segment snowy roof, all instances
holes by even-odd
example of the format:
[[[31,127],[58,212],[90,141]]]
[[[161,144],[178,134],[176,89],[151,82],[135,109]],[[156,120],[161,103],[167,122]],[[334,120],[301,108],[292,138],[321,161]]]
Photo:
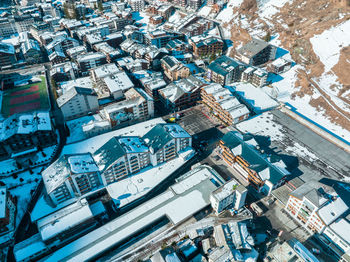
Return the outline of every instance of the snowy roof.
[[[4,185],[4,187],[0,187],[0,218],[4,218],[6,214],[6,209],[7,203],[6,205],[7,199],[7,189]]]
[[[46,261],[83,261],[91,259],[108,249],[117,243],[130,236],[166,215],[172,223],[176,225],[182,221],[205,207],[210,203],[209,198],[210,194],[217,186],[208,178],[185,192],[179,195],[174,192],[170,189],[133,209],[126,214],[122,215],[106,224],[67,245],[59,249],[46,258]],[[209,167],[199,167],[184,175],[185,177],[194,176],[199,173],[204,169],[210,169],[214,177],[220,177],[216,172]]]
[[[86,88],[74,86],[65,92],[61,96],[57,98],[57,104],[60,108],[61,107],[78,95],[89,96],[97,96],[97,95],[94,89],[88,88]]]
[[[37,221],[37,226],[43,241],[50,239],[63,232],[75,227],[76,226],[93,217],[93,215],[86,199],[81,199],[81,200],[58,211]]]
[[[15,49],[13,45],[11,44],[6,43],[2,42],[0,42],[0,53],[11,54],[15,54]]]
[[[232,179],[217,189],[212,193],[213,197],[214,197],[219,201],[220,201],[226,198],[232,194],[235,190],[239,190],[243,191],[246,190],[243,186],[239,185],[239,183],[234,179]]]
[[[77,155],[69,156],[68,158],[68,162],[70,166],[71,172],[77,174],[83,173],[96,172],[99,170],[91,155],[89,154],[80,154],[82,155]]]
[[[278,106],[280,104],[270,97],[264,92],[259,88],[254,87],[252,84],[248,83],[239,82],[233,84],[235,90],[245,101],[247,103],[254,108],[259,111],[263,111],[266,110],[271,109]]]
[[[134,85],[130,79],[124,71],[120,71],[120,72],[115,73],[112,75],[108,76],[105,78],[104,79],[105,84],[106,82],[107,87],[110,91],[112,93],[120,91],[120,90],[125,91],[133,87],[134,87]]]
[[[350,225],[349,221],[343,218],[339,218],[329,226],[334,232],[349,244],[350,244],[350,233],[349,235],[350,229]]]
[[[72,80],[64,82],[60,82],[60,87],[63,91],[63,93],[68,90],[75,86],[77,87],[88,88],[92,89],[93,88],[93,84],[91,78],[89,77],[81,77],[83,78],[79,78]]]
[[[42,172],[43,181],[46,188],[47,193],[50,193],[58,187],[72,174],[76,174],[94,172],[98,171],[95,163],[94,162],[89,152],[84,154],[76,155],[75,154],[73,158],[72,155],[63,155],[54,162],[49,166]]]
[[[82,55],[78,55],[77,58],[78,63],[86,62],[92,60],[96,60],[106,58],[105,54],[104,54],[101,52],[89,52],[91,53],[87,53]]]
[[[108,64],[107,64],[97,67],[93,69],[92,70],[98,79],[99,78],[103,78],[107,76],[109,76],[120,71],[120,69],[114,63],[110,63]]]
[[[118,138],[118,141],[123,148],[126,153],[139,153],[148,152],[149,150],[144,141],[139,137],[134,137],[128,136],[130,137],[124,137]]]
[[[7,118],[2,122],[0,124],[0,141],[3,141],[16,134],[28,134],[33,133],[37,131],[51,131],[52,129],[51,122],[50,113],[45,111],[36,111],[31,113],[25,114],[15,114]]]
[[[338,218],[349,209],[349,208],[339,196],[335,201],[332,201],[324,206],[320,209],[318,210],[318,214],[325,224],[328,225],[334,221]]]

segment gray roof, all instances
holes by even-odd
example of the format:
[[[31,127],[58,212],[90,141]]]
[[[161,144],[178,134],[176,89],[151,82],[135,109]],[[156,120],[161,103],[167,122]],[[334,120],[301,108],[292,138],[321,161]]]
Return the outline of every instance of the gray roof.
[[[61,96],[58,98],[57,99],[57,103],[59,107],[61,107],[66,103],[69,101],[78,94],[80,95],[84,95],[97,96],[96,92],[93,89],[80,87],[75,86],[71,88]]]
[[[239,49],[238,48],[238,53],[239,53],[247,57],[252,57],[254,56],[268,46],[270,44],[262,40],[253,38],[251,41]]]

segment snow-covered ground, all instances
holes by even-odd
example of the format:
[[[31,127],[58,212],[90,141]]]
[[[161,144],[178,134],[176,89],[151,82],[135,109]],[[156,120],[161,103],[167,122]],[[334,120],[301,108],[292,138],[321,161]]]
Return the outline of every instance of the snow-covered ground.
[[[205,6],[201,8],[198,12],[198,15],[206,17],[210,14],[211,10],[211,7],[205,5]]]
[[[294,0],[259,0],[257,1],[259,12],[259,16],[262,18],[270,18],[280,10],[285,4],[294,2],[292,1]]]
[[[298,70],[306,70],[302,65],[294,65],[291,69],[279,75],[272,78],[273,82],[271,85],[263,87],[263,90],[271,96],[281,102],[288,103],[294,107],[297,111],[338,136],[350,142],[350,132],[339,125],[332,122],[330,118],[322,108],[316,108],[310,105],[310,100],[319,98],[322,94],[314,87],[312,95],[305,94],[301,97],[297,96],[292,96],[292,94],[300,90],[300,86],[295,86],[298,76]],[[331,97],[337,105],[345,110],[350,110],[343,101],[336,97],[336,90],[332,91],[329,87],[331,83],[336,83],[335,75],[325,74],[319,79],[314,79],[325,92],[331,96]],[[291,59],[290,53],[282,48],[279,48],[280,52],[284,58]],[[271,42],[277,46],[281,43],[276,35]]]
[[[194,152],[191,148],[182,153],[175,159],[156,167],[149,167],[140,173],[132,176],[119,182],[114,183],[108,186],[107,185],[107,190],[112,198],[113,198],[118,207],[122,207],[143,196],[149,192],[153,188],[168,177],[185,163],[194,156]]]
[[[219,20],[223,22],[224,23],[229,22],[232,20],[233,16],[233,10],[235,7],[239,7],[242,4],[243,0],[229,0],[226,6],[227,7],[224,7],[218,15],[217,14],[216,20]]]
[[[56,145],[54,146],[48,147],[43,149],[42,152],[39,152],[33,156],[32,156],[25,161],[27,161],[30,159],[32,163],[31,165],[32,167],[39,166],[43,165],[49,162],[52,156],[56,150],[57,146]],[[22,168],[18,168],[18,167],[15,160],[13,159],[9,159],[0,162],[0,176],[5,176],[10,175],[13,173],[19,172],[24,169]]]
[[[272,121],[274,117],[270,112],[266,112],[248,120],[242,122],[236,125],[236,128],[242,132],[246,133],[250,133],[256,135],[268,136],[272,141],[276,141],[283,142],[285,136],[283,132],[283,127],[277,123]],[[285,150],[292,155],[299,157],[306,158],[312,160],[316,160],[317,156],[302,145],[294,141],[293,145],[286,146]]]
[[[343,23],[324,31],[321,35],[316,35],[310,39],[310,41],[313,47],[314,51],[318,56],[325,67],[325,72],[330,71],[338,62],[340,54],[340,51],[342,48],[350,45],[350,20],[348,20]]]

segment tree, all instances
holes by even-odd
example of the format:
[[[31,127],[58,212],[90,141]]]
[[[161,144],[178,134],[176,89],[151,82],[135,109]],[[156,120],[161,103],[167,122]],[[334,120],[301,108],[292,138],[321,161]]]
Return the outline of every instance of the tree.
[[[98,7],[99,11],[103,12],[104,9],[103,8],[102,1],[98,1]]]
[[[65,2],[63,6],[64,10],[64,14],[66,18],[72,18],[70,16],[68,4],[66,3]]]
[[[266,42],[269,42],[271,40],[271,36],[270,32],[267,32],[264,38],[265,43]]]

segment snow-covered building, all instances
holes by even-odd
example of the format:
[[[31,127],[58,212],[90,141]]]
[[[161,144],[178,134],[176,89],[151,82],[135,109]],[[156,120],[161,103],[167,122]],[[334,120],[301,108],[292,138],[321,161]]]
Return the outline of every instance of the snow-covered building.
[[[349,208],[342,199],[338,195],[333,188],[317,183],[308,182],[304,184],[292,192],[291,192],[287,203],[285,207],[285,210],[308,231],[320,233],[327,227],[343,215]],[[335,223],[330,229],[338,226]],[[331,235],[331,229],[326,232]]]
[[[130,79],[124,71],[120,71],[115,73],[114,73],[103,78],[102,84],[98,87],[103,93],[103,90],[108,90],[109,95],[113,97],[115,100],[119,100],[123,98],[125,93],[125,92],[134,87],[134,85]]]
[[[107,59],[106,55],[100,52],[89,52],[89,53],[77,55],[77,62],[81,72],[86,73],[91,69],[107,63]]]
[[[221,55],[223,48],[224,43],[223,42],[219,37],[211,35],[201,35],[199,36],[194,36],[189,39],[189,42],[192,46],[194,55],[197,57],[209,57],[212,55]]]
[[[247,189],[243,186],[239,184],[236,180],[232,179],[211,193],[210,199],[213,210],[218,214],[220,213],[227,208],[230,207],[236,210],[238,210],[244,206],[247,193]]]
[[[45,47],[49,55],[50,54],[54,52],[54,51],[61,52],[65,54],[68,49],[79,46],[79,42],[75,39],[71,38],[66,35],[62,35],[55,37],[50,43],[45,46]]]
[[[50,71],[50,75],[56,83],[64,81],[68,81],[76,79],[78,75],[78,68],[76,64],[72,62],[67,62],[65,63],[57,64],[51,67]]]
[[[138,172],[142,169],[150,165],[154,166],[178,157],[179,152],[191,147],[192,143],[191,136],[180,126],[176,124],[158,124],[142,137],[115,137],[111,139],[101,147],[94,153],[94,158],[102,173],[103,180],[107,185],[125,178],[129,175]]]
[[[53,128],[51,121],[50,113],[45,111],[36,111],[25,114],[14,114],[4,120],[0,123],[0,159],[14,158],[35,152],[42,148],[54,145],[57,143],[57,136]]]
[[[246,66],[231,58],[224,55],[220,57],[211,63],[208,68],[208,74],[207,76],[210,81],[223,85],[229,85],[240,80],[241,78],[242,71],[244,71],[246,67]]]
[[[58,106],[61,110],[65,119],[67,120],[72,119],[86,115],[91,112],[92,113],[96,112],[99,107],[97,95],[94,89],[75,86],[73,86],[59,97],[57,98],[57,102]]]
[[[118,102],[113,103],[105,106],[101,112],[110,123],[113,127],[119,125],[123,123],[133,123],[146,120],[152,118],[154,115],[154,102],[152,98],[146,93],[142,89],[136,88],[136,89],[132,88],[125,92],[123,100]]]
[[[258,144],[252,135],[248,134],[240,134],[239,132],[231,131],[224,135],[219,144],[219,155],[228,165],[239,172],[242,176],[246,178],[248,182],[260,192],[266,195],[269,195],[276,188],[280,186],[284,183],[286,178],[290,173],[287,169],[286,165],[278,155],[272,155],[267,157],[258,150]]]
[[[145,1],[143,0],[128,0],[128,4],[130,5],[132,10],[135,11],[143,11],[145,7]]]
[[[225,182],[215,170],[208,166],[199,166],[176,179],[176,183],[163,193],[151,199],[128,212],[72,242],[62,247],[46,257],[45,260],[49,262],[53,261],[70,259],[79,261],[84,260],[93,260],[111,247],[119,243],[143,229],[152,225],[163,217],[167,217],[173,225],[177,225],[184,221],[210,204],[209,197],[211,192]],[[243,240],[247,239],[245,234],[243,234]]]
[[[164,88],[158,90],[159,96],[165,107],[171,111],[175,111],[182,110],[189,107],[193,106],[199,101],[201,97],[200,95],[201,87],[207,85],[202,81],[194,76],[191,75],[187,78],[174,82],[170,84]]]
[[[260,88],[255,87],[253,84],[249,83],[241,82],[236,82],[238,83],[233,83],[232,86],[231,90],[233,90],[235,95],[252,111],[258,114],[259,113],[270,110],[279,106],[279,103],[268,95]]]
[[[36,40],[30,39],[28,38],[23,44],[22,42],[21,48],[23,55],[25,59],[28,64],[36,64],[41,62],[42,61],[41,50],[39,44]]]
[[[250,42],[238,49],[237,52],[236,58],[245,63],[254,66],[260,65],[275,59],[277,48],[269,43],[259,39],[253,38]]]
[[[245,105],[240,103],[233,95],[229,90],[221,86],[220,84],[213,83],[206,86],[201,89],[201,96],[203,104],[209,108],[218,119],[222,121],[226,125],[230,125],[235,124],[248,118],[250,113],[249,109]]]
[[[103,186],[99,168],[96,164],[90,153],[85,154],[71,155],[63,155],[42,172],[43,181],[48,195],[53,203],[56,205],[73,198],[78,198],[102,188]]]
[[[266,85],[267,82],[268,72],[263,69],[259,68],[249,67],[242,72],[241,81],[250,83],[256,87],[261,87],[265,85]]]
[[[182,78],[187,78],[190,74],[190,69],[183,64],[174,57],[172,56],[166,56],[161,59],[161,64],[164,71],[164,73],[170,81],[174,81],[178,80]]]

